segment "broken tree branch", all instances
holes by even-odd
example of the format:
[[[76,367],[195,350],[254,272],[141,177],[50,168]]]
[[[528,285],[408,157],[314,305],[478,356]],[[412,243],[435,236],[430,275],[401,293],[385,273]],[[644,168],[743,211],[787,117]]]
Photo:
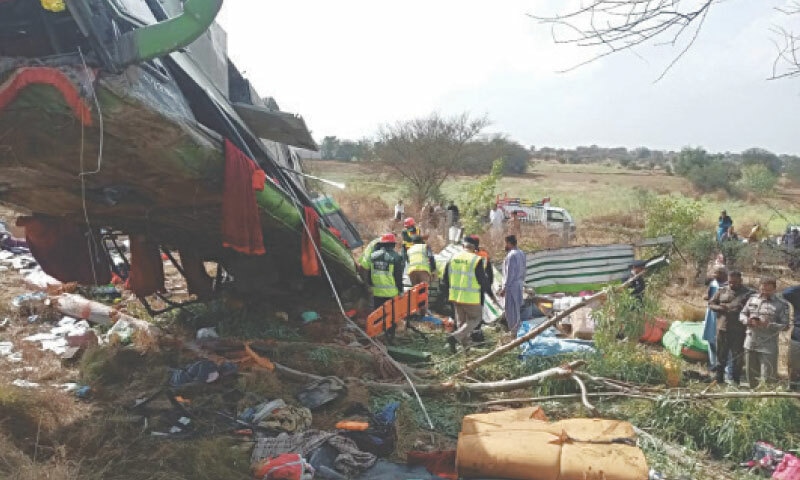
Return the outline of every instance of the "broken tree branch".
[[[646,270],[635,275],[620,285],[606,289],[593,295],[584,298],[581,302],[568,308],[559,314],[541,324],[523,336],[503,345],[481,357],[468,363],[462,371],[456,374],[457,377],[463,376],[477,367],[502,354],[515,348],[536,337],[568,316],[575,311],[586,306],[595,301],[604,298],[611,291],[623,289],[645,274]]]
[[[493,393],[511,391],[536,385],[548,379],[559,378],[571,378],[574,374],[574,370],[586,364],[584,361],[579,360],[567,364],[542,371],[532,375],[516,379],[482,383],[460,383],[453,381],[436,384],[416,384],[417,391],[422,394],[457,393],[461,392],[478,393]],[[276,373],[298,381],[316,381],[323,377],[299,371],[274,362]],[[393,384],[353,379],[369,389],[403,392],[411,392],[411,387],[406,384]]]
[[[585,408],[589,411],[592,416],[596,417],[600,416],[600,414],[596,407],[591,404],[588,399],[586,386],[582,380],[577,375],[572,375],[571,378],[578,384],[581,391],[580,397],[583,404]]]
[[[676,393],[668,391],[661,395],[615,391],[613,392],[590,392],[585,394],[585,398],[608,398],[617,397],[653,401],[682,402],[712,400],[741,399],[776,398],[785,398],[800,399],[800,392],[727,392],[690,394]],[[523,403],[535,403],[562,400],[583,400],[584,393],[577,393],[573,394],[567,394],[531,397],[501,399],[486,401],[476,405],[486,406]]]

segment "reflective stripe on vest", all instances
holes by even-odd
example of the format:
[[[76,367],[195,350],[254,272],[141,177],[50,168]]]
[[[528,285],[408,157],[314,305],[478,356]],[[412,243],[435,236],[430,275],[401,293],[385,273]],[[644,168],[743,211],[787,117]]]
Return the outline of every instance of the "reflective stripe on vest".
[[[394,280],[394,271],[395,265],[389,262],[383,255],[379,260],[372,260],[371,277],[373,288],[373,296],[386,298],[398,296],[399,292]]]
[[[470,305],[476,305],[480,304],[481,298],[481,288],[476,277],[475,272],[477,264],[481,261],[481,257],[466,251],[458,253],[450,262],[449,277],[449,301],[461,304]]]
[[[422,234],[420,229],[416,226],[412,227],[402,230],[402,235],[403,243],[406,249],[411,248],[414,244],[411,238],[414,236],[421,236]]]
[[[430,273],[430,267],[429,258],[427,252],[427,245],[423,244],[414,244],[407,250],[408,258],[408,273],[411,273],[419,271]]]
[[[363,269],[370,269],[370,258],[375,249],[375,245],[376,246],[380,239],[381,238],[376,238],[367,244],[364,248],[361,255],[359,259],[359,263]]]

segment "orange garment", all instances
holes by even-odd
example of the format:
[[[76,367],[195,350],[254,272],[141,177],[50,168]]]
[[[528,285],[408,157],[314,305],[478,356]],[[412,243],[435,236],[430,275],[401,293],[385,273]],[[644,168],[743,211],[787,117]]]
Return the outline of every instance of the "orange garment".
[[[145,297],[160,292],[165,292],[165,285],[164,268],[159,245],[144,235],[130,235],[130,242],[131,264],[129,279],[127,285],[138,297]]]
[[[320,260],[314,245],[321,249],[321,240],[319,228],[319,215],[313,207],[306,206],[304,209],[305,222],[308,228],[308,231],[305,227],[302,232],[301,243],[301,257],[303,274],[306,276],[321,276]]]
[[[225,168],[224,191],[222,210],[222,225],[221,229],[223,246],[248,255],[262,255],[266,253],[263,242],[259,211],[254,191],[260,185],[262,191],[264,187],[265,174],[257,165],[226,138],[225,143]]]
[[[54,217],[35,216],[17,218],[17,226],[25,227],[26,238],[30,251],[45,273],[64,283],[75,282],[84,285],[105,285],[111,282],[111,268],[107,256],[101,247],[100,241],[92,238],[85,230],[72,223]],[[94,247],[92,252],[89,247],[90,241]]]

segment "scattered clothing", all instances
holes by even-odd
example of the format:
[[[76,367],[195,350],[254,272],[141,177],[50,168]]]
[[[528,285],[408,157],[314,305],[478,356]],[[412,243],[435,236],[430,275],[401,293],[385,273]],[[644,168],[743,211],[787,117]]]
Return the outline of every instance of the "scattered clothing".
[[[263,459],[253,466],[254,478],[258,480],[311,480],[314,476],[315,470],[304,458],[297,454],[282,454],[273,458]]]
[[[450,480],[457,480],[458,476],[456,470],[456,450],[440,451],[428,452],[412,451],[407,453],[407,463],[410,465],[421,465],[425,467],[428,472],[438,477]]]
[[[182,387],[191,385],[212,383],[220,378],[234,374],[238,371],[235,364],[229,362],[225,362],[219,365],[208,359],[204,359],[193,363],[187,366],[183,369],[171,369],[169,381],[169,385],[173,387]]]
[[[165,284],[164,268],[159,245],[143,235],[130,235],[130,241],[131,267],[127,286],[140,298],[159,293],[165,292]]]
[[[284,453],[297,453],[307,458],[311,453],[326,444],[334,448],[339,453],[334,461],[334,467],[338,472],[348,476],[355,476],[371,467],[376,463],[377,457],[373,454],[359,450],[355,443],[351,440],[335,433],[316,430],[309,430],[304,432],[291,435],[285,433],[271,438],[261,438],[257,440],[251,459],[251,463],[255,463],[265,458],[274,457]]]
[[[273,430],[277,430],[290,433],[301,432],[311,426],[312,419],[312,415],[309,409],[304,407],[290,406],[278,408],[272,412],[258,424],[261,427]]]
[[[298,401],[304,406],[312,410],[316,409],[339,398],[340,395],[346,393],[346,387],[343,381],[337,377],[327,377],[316,381],[305,387],[302,391],[297,394]]]
[[[225,168],[224,191],[222,210],[222,225],[221,229],[223,246],[248,255],[262,255],[266,253],[264,246],[258,206],[256,201],[254,185],[254,178],[264,178],[257,173],[260,169],[257,165],[231,142],[225,139]],[[259,190],[263,190],[265,183],[261,182]]]

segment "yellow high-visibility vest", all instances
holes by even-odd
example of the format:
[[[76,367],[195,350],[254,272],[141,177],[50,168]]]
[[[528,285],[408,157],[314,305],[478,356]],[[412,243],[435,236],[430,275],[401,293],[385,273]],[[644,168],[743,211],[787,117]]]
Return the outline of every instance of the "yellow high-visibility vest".
[[[476,267],[482,259],[477,255],[464,250],[451,259],[449,271],[449,301],[460,304],[471,305],[477,305],[481,303],[481,287],[475,274]]]

